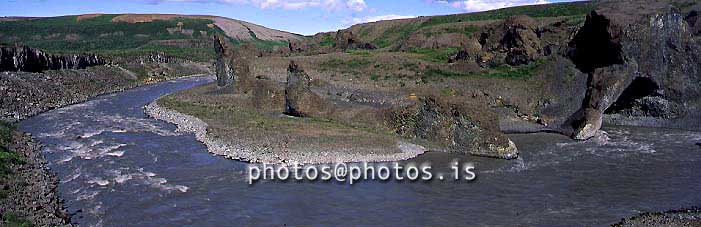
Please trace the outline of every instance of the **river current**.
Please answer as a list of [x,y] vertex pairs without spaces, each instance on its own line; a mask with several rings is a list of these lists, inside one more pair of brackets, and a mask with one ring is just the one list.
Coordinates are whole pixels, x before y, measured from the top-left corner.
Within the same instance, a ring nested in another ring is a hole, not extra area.
[[18,129],[31,133],[46,146],[43,150],[51,168],[60,178],[59,190],[74,223],[84,226],[370,226],[482,226],[486,225],[527,226],[605,226],[643,211],[659,211],[701,205],[701,148],[694,144],[701,141],[701,133],[675,130],[626,127],[605,127],[600,135],[586,142],[573,141],[563,136],[543,133],[509,136],[519,146],[521,157],[510,161],[430,152],[408,162],[431,162],[435,170],[450,173],[449,164],[454,159],[475,164],[477,179],[471,182],[435,181],[428,182],[366,181],[351,185],[341,183],[264,181],[253,185],[248,184],[246,164],[209,154],[204,145],[196,141],[194,135],[178,133],[174,125],[146,117],[142,107],[165,94],[212,82],[212,78],[197,77],[149,85],[124,92],[101,96],[84,103],[53,110],[21,122]]

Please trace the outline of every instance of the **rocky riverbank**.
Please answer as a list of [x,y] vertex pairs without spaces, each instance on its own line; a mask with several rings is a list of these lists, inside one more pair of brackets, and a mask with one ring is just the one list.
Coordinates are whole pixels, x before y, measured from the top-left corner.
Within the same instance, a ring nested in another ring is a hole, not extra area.
[[[193,133],[196,137],[197,140],[205,144],[210,152],[219,155],[231,154],[232,150],[225,144],[207,135],[207,124],[201,120],[192,116],[184,114],[161,107],[156,101],[155,101],[144,107],[145,113],[152,118],[168,122],[177,125],[178,129],[175,131],[178,132]],[[234,151],[239,154],[235,156],[242,160],[253,160],[249,153]]]
[[[0,116],[0,120],[11,122],[16,122],[49,110],[82,102],[99,95],[126,90],[152,82],[155,80],[140,80],[136,78],[130,72],[117,67],[100,66],[82,70],[63,70],[49,71],[42,73],[14,72],[0,72]],[[182,77],[173,77],[171,78],[161,78],[158,80],[177,78]],[[196,73],[207,73],[202,70]]]
[[4,198],[0,199],[0,213],[2,216],[3,224],[10,226],[27,222],[37,226],[65,226],[70,224],[70,216],[63,206],[63,202],[58,196],[57,188],[59,181],[55,175],[49,171],[46,166],[46,162],[41,152],[41,144],[33,140],[30,134],[26,134],[19,132],[13,132],[11,144],[8,145],[9,151],[17,155],[17,160],[13,164],[9,165],[9,176],[3,176],[4,180],[0,185]]
[[642,227],[646,226],[663,227],[692,226],[701,226],[701,209],[697,208],[692,208],[690,209],[672,210],[672,211],[652,213],[644,213],[637,216],[622,220],[618,223],[611,225],[614,227]]

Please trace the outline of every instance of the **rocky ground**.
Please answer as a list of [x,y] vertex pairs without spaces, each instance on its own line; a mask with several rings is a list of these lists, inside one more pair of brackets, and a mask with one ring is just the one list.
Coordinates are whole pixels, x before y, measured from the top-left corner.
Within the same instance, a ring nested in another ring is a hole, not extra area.
[[686,227],[701,226],[701,210],[698,208],[693,208],[689,209],[685,209],[654,213],[646,213],[626,219],[624,219],[620,222],[612,225],[614,227],[648,227],[646,226],[655,227]]
[[49,172],[46,166],[46,162],[41,152],[41,144],[33,140],[29,134],[25,134],[18,132],[13,132],[11,145],[10,143],[8,147],[9,151],[19,156],[17,161],[10,165],[6,171],[10,174],[8,175],[3,174],[3,180],[0,184],[0,190],[2,190],[2,199],[0,199],[0,212],[3,222],[8,225],[19,224],[23,222],[30,223],[37,226],[62,226],[70,224],[70,216],[64,208],[62,202],[58,196],[57,186],[59,182],[56,176]]
[[[120,91],[141,85],[186,75],[182,74],[168,75],[161,73],[148,75],[148,73],[140,75],[125,68],[133,69],[137,67],[125,64],[124,67],[118,65],[98,66],[80,70],[54,70],[41,73],[19,72],[0,72],[0,117],[0,121],[15,122],[48,110],[85,101],[90,98],[102,94]],[[193,64],[193,66],[176,68],[186,68],[180,71],[192,73],[188,75],[207,73],[208,68]]]

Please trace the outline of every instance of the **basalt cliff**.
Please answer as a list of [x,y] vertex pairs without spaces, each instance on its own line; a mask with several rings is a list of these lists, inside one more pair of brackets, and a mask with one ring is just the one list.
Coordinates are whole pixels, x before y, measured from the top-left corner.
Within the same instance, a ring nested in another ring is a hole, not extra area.
[[666,5],[662,2],[651,2],[635,13],[629,12],[624,14],[616,9],[632,3],[626,1],[601,2],[603,10],[593,11],[587,15],[587,20],[570,42],[567,55],[580,70],[588,75],[587,92],[581,109],[570,118],[575,129],[573,136],[576,139],[587,139],[593,136],[603,123],[659,127],[672,127],[696,130],[701,129],[698,111],[700,105],[701,67],[701,40],[699,33],[698,13],[695,9],[685,13],[673,6]]
[[96,55],[89,54],[85,55],[57,55],[47,54],[40,50],[31,48],[24,46],[0,46],[0,71],[14,71],[37,72],[41,72],[47,70],[78,69],[83,69],[90,66],[103,65],[106,63],[105,59]]

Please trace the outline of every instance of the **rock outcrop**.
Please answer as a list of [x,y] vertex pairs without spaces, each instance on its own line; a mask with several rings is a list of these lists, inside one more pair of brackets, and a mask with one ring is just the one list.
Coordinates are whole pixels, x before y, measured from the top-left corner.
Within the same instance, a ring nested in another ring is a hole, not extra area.
[[214,36],[214,48],[217,55],[217,58],[215,63],[215,67],[217,79],[217,85],[221,87],[226,86],[234,82],[234,75],[232,66],[230,65],[231,53],[229,50],[231,48],[226,40],[224,36]]
[[602,125],[604,111],[610,107],[621,94],[625,88],[630,84],[633,72],[627,67],[623,65],[618,65],[609,67],[597,69],[590,74],[586,96],[580,113],[576,113],[583,119],[578,122],[573,122],[575,127],[575,131],[572,137],[579,140],[585,140],[593,137]]
[[107,62],[102,58],[96,55],[55,55],[47,54],[40,50],[23,46],[0,46],[0,71],[14,71],[37,72],[41,72],[47,70],[78,69],[83,69],[87,67],[99,65],[103,65]]
[[[594,11],[588,15],[584,25],[576,34],[570,44],[569,57],[582,72],[589,74],[588,90],[581,109],[573,115],[570,122],[575,130],[572,136],[576,139],[588,139],[600,128],[606,114],[613,114],[624,119],[636,119],[634,125],[649,126],[658,126],[671,121],[682,122],[686,121],[697,122],[693,110],[701,105],[701,48],[698,41],[693,35],[689,23],[692,17],[685,17],[674,8],[664,8],[638,14],[620,14],[614,4],[602,12]],[[683,127],[698,130],[701,126],[695,123]]]
[[327,115],[335,110],[333,104],[318,95],[311,90],[312,82],[309,76],[298,65],[293,62],[291,62],[288,67],[288,75],[285,88],[285,114],[293,116],[304,117],[308,117],[313,116],[318,117]]
[[377,49],[377,47],[370,43],[361,41],[356,35],[354,35],[352,31],[346,30],[339,30],[336,34],[334,47],[339,50],[356,49]]
[[691,33],[694,35],[701,35],[701,17],[698,12],[698,11],[693,10],[688,13],[688,14],[684,19],[688,24],[691,29]]
[[459,153],[498,158],[511,159],[518,157],[518,151],[514,143],[507,138],[499,129],[498,122],[495,114],[487,111],[481,111],[475,106],[485,106],[487,104],[458,102],[445,97],[438,98],[432,97],[423,97],[414,106],[397,109],[390,118],[389,125],[396,130],[398,134],[408,137],[426,141],[437,146],[445,148],[449,151]]
[[249,46],[235,47],[227,41],[226,37],[219,35],[214,37],[214,45],[217,56],[215,64],[218,86],[223,87],[235,84],[236,90],[244,92],[249,92],[252,81],[250,74],[250,65],[249,58],[254,57],[254,51]]
[[493,57],[484,60],[496,64],[523,65],[534,61],[543,55],[543,50],[540,38],[537,33],[538,28],[535,20],[527,16],[514,16],[508,18],[502,23],[496,25],[488,29],[481,34],[479,42],[483,45],[483,52],[493,54]]

